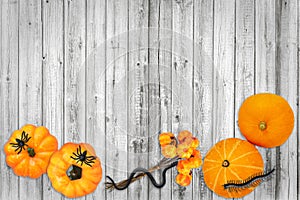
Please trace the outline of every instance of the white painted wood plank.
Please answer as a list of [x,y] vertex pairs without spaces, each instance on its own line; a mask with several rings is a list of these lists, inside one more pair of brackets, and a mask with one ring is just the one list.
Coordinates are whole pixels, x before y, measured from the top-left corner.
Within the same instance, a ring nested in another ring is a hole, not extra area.
[[[284,97],[289,102],[295,114],[297,114],[297,86],[297,74],[298,70],[297,61],[297,49],[298,51],[297,42],[297,0],[290,0],[288,1],[277,1],[276,4],[276,93]],[[276,149],[276,192],[275,194],[278,199],[297,199],[297,190],[299,189],[299,185],[297,186],[297,165],[297,124],[295,120],[294,131],[287,141],[283,145]]]
[[[63,2],[59,0],[50,1],[44,0],[42,1],[43,17],[42,15],[43,28],[43,76],[43,125],[47,127],[52,135],[56,137],[60,147],[63,143],[64,121],[64,87],[64,81],[63,77],[64,71],[63,33]],[[57,192],[53,189],[47,176],[43,176],[43,199],[61,199],[62,195]]]
[[[106,80],[106,138],[107,142],[106,147],[106,161],[107,175],[108,175],[118,182],[127,178],[127,135],[129,134],[128,129],[128,83],[128,54],[127,56],[128,48],[128,1],[116,0],[113,1],[107,0],[107,23],[106,25],[107,29],[106,33],[107,37],[106,48],[106,64],[105,68]],[[126,200],[127,198],[127,190],[119,191],[115,190],[113,191],[107,191],[107,199]]]
[[[213,97],[213,31],[213,1],[207,0],[200,1],[195,1],[194,8],[194,103],[193,108],[194,112],[193,121],[193,132],[200,141],[200,150],[203,158],[208,150],[213,146],[212,137],[212,124],[213,120],[212,115],[213,107],[212,103]],[[194,170],[193,183],[193,199],[212,199],[212,192],[206,187],[201,170]]]
[[86,141],[93,146],[97,154],[101,161],[102,169],[102,179],[96,191],[90,195],[88,195],[86,199],[106,199],[105,184],[104,186],[106,169],[105,165],[106,156],[105,158],[106,151],[109,151],[109,146],[106,146],[105,123],[105,67],[106,62],[105,58],[106,50],[105,46],[106,32],[105,34],[106,28],[105,24],[106,22],[106,1],[95,1],[87,1],[87,27],[86,31],[87,35],[86,40],[87,45],[86,54],[86,70],[87,75],[86,84],[86,108],[87,112],[86,119]]
[[[235,101],[234,97],[235,89],[235,76],[234,78],[235,71],[234,67],[235,63],[235,39],[235,0],[231,0],[229,1],[214,1],[214,68],[213,74],[214,77],[213,90],[213,144],[214,144],[221,140],[226,138],[230,138],[234,136],[234,122],[235,106],[234,108]],[[213,195],[213,199],[219,199],[220,197],[214,194]]]
[[[192,131],[193,113],[193,40],[193,0],[185,0],[183,1],[175,1],[172,6],[173,14],[173,22],[172,20],[173,27],[172,50],[172,64],[173,62],[172,71],[172,131],[177,134],[183,130],[187,130]],[[173,194],[171,199],[192,199],[192,191],[193,187],[191,183],[188,187],[181,187],[175,182],[175,178],[177,175],[177,169],[174,169]]]
[[[256,43],[255,56],[256,60],[255,61],[255,93],[268,92],[275,93],[275,76],[276,78],[275,69],[275,6],[275,2],[270,0],[264,0],[260,1],[256,1],[255,18],[255,45]],[[275,194],[276,176],[272,176],[272,179],[264,183],[258,187],[255,191],[255,199],[275,199]],[[276,149],[272,149],[258,148],[262,155],[267,170],[271,170],[276,164]]]
[[[245,137],[240,133],[237,121],[238,121],[238,115],[240,107],[244,100],[248,97],[254,94],[255,88],[255,79],[254,81],[255,73],[255,59],[254,55],[255,45],[255,6],[254,1],[248,0],[244,0],[240,1],[236,1],[236,33],[235,62],[236,60],[235,69],[235,78],[236,82],[235,89],[235,124],[235,137],[240,138],[245,140]],[[242,199],[255,199],[255,193],[253,191]]]
[[214,77],[214,94],[213,98],[214,112],[213,116],[214,120],[213,137],[214,143],[226,138],[233,137],[234,131],[234,62],[234,51],[235,21],[235,0],[231,0],[229,1],[215,1],[214,8]]
[[[149,3],[148,0],[136,0],[134,1],[129,1],[129,52],[128,57],[129,55],[128,88],[128,106],[129,108],[128,117],[128,169],[130,172],[137,167],[141,167],[148,168],[148,102],[148,79],[149,75],[148,70],[149,70],[148,61],[148,31],[143,28],[148,26]],[[148,178],[144,178],[141,180],[131,185],[128,190],[128,199],[148,199]]]
[[[161,0],[159,7],[159,24],[158,22],[159,32],[158,37],[159,37],[158,63],[159,77],[160,89],[159,87],[160,103],[160,114],[159,119],[161,132],[168,132],[172,131],[172,11],[172,7],[173,1],[165,0]],[[166,184],[160,191],[160,199],[172,199],[172,187],[174,179],[172,179],[173,175],[171,170],[167,172],[166,179]],[[161,155],[156,157],[161,159],[164,157]],[[157,135],[156,141],[158,145],[158,139],[159,135]],[[150,135],[152,134],[150,130]],[[159,148],[159,153],[161,150]]]
[[[295,116],[295,121],[297,121],[297,141],[299,141],[300,138],[299,133],[300,115],[300,111],[299,107],[300,101],[299,94],[300,96],[300,89],[299,84],[300,84],[299,80],[300,76],[300,72],[299,68],[300,64],[300,33],[299,35],[300,27],[300,13],[299,15],[300,9],[300,3],[298,0],[297,7],[297,32],[298,36],[297,45],[297,52],[298,50],[297,57],[297,66],[298,74],[297,81],[298,89],[297,108],[297,112]],[[297,155],[297,177],[297,184],[299,187],[300,183],[300,147],[300,143],[298,142],[298,145],[297,150],[298,148]],[[299,200],[300,198],[300,190],[298,186],[297,193],[297,199]],[[293,177],[295,177],[294,174]]]
[[[0,145],[3,149],[4,145],[9,138],[13,131],[19,129],[18,120],[18,80],[18,11],[19,3],[16,1],[4,0],[0,2],[0,77]],[[14,174],[12,169],[6,165],[5,155],[2,148],[0,158],[0,167],[1,171],[0,176],[0,186],[1,190],[0,199],[19,199],[19,178]]]
[[[42,16],[41,5],[41,1],[37,2],[32,0],[27,1],[20,1],[19,8],[19,125],[20,127],[26,124],[34,124],[38,126],[42,125],[42,92],[43,88],[42,81],[42,24],[41,20]],[[19,189],[20,198],[29,199],[42,199],[43,193],[43,188],[42,177],[38,179],[20,178]]]
[[85,19],[86,13],[85,7],[86,5],[84,1],[64,1],[64,20],[65,32],[64,36],[65,52],[65,117],[65,142],[71,141],[74,142],[80,142],[85,141],[85,77],[86,73],[85,66],[85,54],[86,44],[85,37],[86,31],[85,27],[86,17]]
[[[149,3],[149,27],[152,27],[148,29],[149,37],[149,59],[148,64],[149,76],[148,91],[149,95],[147,100],[149,105],[148,110],[149,135],[148,148],[149,166],[151,167],[156,165],[159,161],[161,157],[160,146],[158,140],[159,135],[161,132],[161,122],[160,118],[161,114],[161,110],[160,106],[163,101],[160,94],[160,87],[162,86],[160,81],[161,79],[159,71],[160,71],[159,58],[159,43],[160,45],[159,36],[159,32],[160,8],[160,0],[150,0]],[[161,190],[156,188],[150,183],[149,186],[149,199],[160,199],[162,188]],[[161,171],[156,172],[152,173],[155,178],[159,183]]]

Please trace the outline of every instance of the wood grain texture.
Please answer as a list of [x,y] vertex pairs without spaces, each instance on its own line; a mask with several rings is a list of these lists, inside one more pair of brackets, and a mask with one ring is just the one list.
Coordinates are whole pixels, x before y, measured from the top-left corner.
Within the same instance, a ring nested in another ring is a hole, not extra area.
[[[43,26],[43,49],[42,53],[43,81],[43,125],[47,127],[52,135],[53,135],[57,138],[59,146],[60,147],[64,140],[63,136],[64,130],[64,55],[64,45],[63,14],[63,1],[58,0],[52,1],[42,0],[43,12],[42,18]],[[43,195],[43,199],[62,199],[62,195],[52,189],[51,183],[47,176],[43,176],[43,186],[44,190]]]
[[[213,131],[212,129],[213,121],[212,115],[213,107],[212,103],[213,101],[213,51],[213,38],[214,28],[213,24],[214,19],[213,6],[214,6],[213,1],[207,0],[200,1],[195,1],[194,8],[194,62],[193,60],[194,68],[194,85],[193,83],[194,88],[193,93],[194,93],[193,108],[194,112],[193,117],[193,132],[200,141],[200,149],[203,157],[213,145],[212,137],[207,137],[207,135],[212,135]],[[212,193],[205,185],[202,171],[198,170],[194,173],[193,180],[193,199],[212,199]]]
[[86,1],[64,1],[64,45],[65,67],[65,95],[65,122],[65,142],[76,142],[85,141],[85,126],[86,108],[85,104],[86,90],[85,84],[86,76],[86,68],[85,64],[86,54]]
[[[172,44],[172,132],[176,134],[183,130],[192,131],[193,119],[193,68],[194,70],[193,61],[193,23],[194,25],[193,16],[193,0],[181,0],[179,1],[175,1],[172,6],[173,10],[172,33],[173,31]],[[177,173],[176,167],[173,171],[173,192],[172,199],[192,199],[193,191],[193,187],[181,187],[174,181],[178,173]]]
[[[276,93],[284,97],[290,104],[294,112],[297,110],[297,73],[299,68],[297,64],[297,1],[277,1],[276,4],[276,73]],[[295,124],[293,132],[287,141],[283,145],[276,149],[276,189],[276,198],[281,199],[297,199],[297,194],[297,181],[294,177],[298,177],[297,169],[293,166],[297,165],[297,123],[293,123]]]
[[[19,120],[19,125],[20,127],[26,124],[34,124],[38,126],[42,125],[43,119],[43,111],[42,107],[43,99],[42,95],[43,87],[43,83],[42,76],[43,78],[42,57],[42,26],[41,17],[42,19],[41,1],[37,2],[33,1],[20,1],[19,14],[20,15],[19,22]],[[44,190],[43,185],[42,178],[36,179],[31,179],[23,177],[20,177],[19,186],[20,184],[19,192],[20,198],[33,199],[42,199]]]
[[[162,99],[160,93],[160,88],[163,86],[159,83],[161,78],[160,75],[159,49],[160,42],[159,35],[160,31],[159,27],[160,17],[160,0],[150,0],[149,3],[149,27],[148,33],[149,37],[148,48],[148,53],[149,57],[148,64],[149,73],[148,94],[148,135],[149,133],[148,142],[148,153],[149,167],[155,166],[159,161],[161,157],[160,146],[158,142],[157,142],[159,134],[161,133],[161,120],[159,116],[161,116],[161,109]],[[150,182],[149,187],[149,199],[160,199],[161,194],[161,190],[157,190]],[[160,171],[153,173],[156,180],[160,180]]]
[[[240,132],[237,123],[239,107],[246,98],[254,93],[269,92],[279,94],[289,101],[295,115],[295,127],[289,140],[281,147],[270,149],[258,148],[262,154],[266,170],[276,167],[276,174],[268,181],[262,184],[252,193],[242,199],[277,199],[300,200],[300,185],[299,105],[300,9],[300,0],[228,0],[224,1],[194,0],[44,0],[38,1],[2,0],[0,4],[0,136],[1,148],[12,132],[27,123],[46,126],[57,138],[60,146],[65,142],[86,142],[93,145],[102,162],[103,174],[102,181],[94,193],[80,199],[150,199],[172,200],[183,199],[224,199],[212,193],[205,185],[201,169],[194,171],[192,184],[188,187],[180,187],[175,183],[176,169],[167,172],[167,184],[161,190],[154,188],[146,177],[131,185],[128,190],[108,192],[104,188],[105,175],[109,175],[117,181],[127,178],[130,172],[137,167],[152,167],[162,158],[157,138],[160,132],[172,131],[176,134],[185,129],[192,131],[200,140],[200,147],[203,157],[214,144],[222,139],[233,137],[244,138]],[[12,170],[5,164],[5,156],[2,150],[0,158],[0,175],[1,199],[66,199],[55,191],[46,175],[36,180],[15,176]],[[155,178],[160,181],[160,172],[155,172]]]
[[1,8],[0,19],[0,91],[0,144],[1,148],[0,161],[0,167],[1,171],[0,176],[0,186],[1,190],[0,199],[19,199],[19,179],[7,165],[6,166],[5,155],[2,149],[7,140],[10,138],[10,134],[19,127],[19,112],[19,89],[19,65],[18,61],[19,55],[18,35],[19,25],[19,2],[15,2],[10,0],[5,0],[0,3]]
[[[127,153],[128,137],[126,133],[128,132],[128,84],[128,31],[128,1],[116,0],[113,1],[107,0],[107,28],[106,33],[107,37],[106,44],[106,63],[105,67],[106,81],[106,140],[106,148],[111,150],[106,151],[106,162],[107,174],[112,177],[117,181],[126,179],[128,175],[127,171]],[[127,198],[127,190],[117,191],[107,192],[107,199],[126,200]]]
[[[86,126],[85,130],[86,136],[86,142],[93,146],[102,164],[102,181],[105,180],[106,168],[106,145],[105,106],[106,99],[105,101],[106,90],[105,86],[106,80],[105,74],[106,60],[106,48],[105,44],[106,38],[106,1],[90,1],[86,1],[86,46],[85,57],[86,79],[85,83],[86,87],[86,95],[85,99],[86,103]],[[104,192],[105,184],[100,184],[95,192],[87,196],[86,200],[93,199],[106,199],[106,193]]]
[[[159,85],[158,94],[159,92],[158,103],[160,112],[158,116],[151,114],[151,118],[153,122],[157,119],[160,124],[159,128],[161,132],[170,132],[172,129],[172,14],[172,1],[166,0],[159,1],[159,5],[158,28],[158,46],[157,55],[158,59],[157,63],[158,67],[158,82],[153,83],[151,84]],[[175,175],[170,169],[166,177],[167,183],[160,192],[160,199],[172,199],[172,182]],[[162,159],[161,153],[157,158],[151,157],[152,163],[154,163],[156,159]],[[159,131],[153,129],[154,133],[150,132],[151,135],[155,133],[156,137],[156,142],[158,135]],[[156,59],[153,54],[153,57],[149,57],[151,62],[151,59],[157,60]],[[158,149],[159,153],[161,151],[159,147]],[[151,197],[149,195],[149,200]],[[154,88],[157,90],[157,87]],[[155,66],[155,62],[153,65]]]
[[[245,138],[240,132],[238,126],[238,115],[239,109],[244,100],[248,97],[254,94],[255,90],[255,40],[255,32],[254,28],[255,24],[255,5],[254,1],[245,0],[241,1],[236,1],[236,36],[235,59],[235,116],[234,120],[235,124],[235,137],[245,139]],[[242,199],[255,199],[255,192],[253,192]]]
[[[148,128],[148,100],[149,70],[148,43],[148,30],[143,28],[148,27],[149,19],[149,1],[145,0],[135,0],[129,2],[128,8],[129,12],[128,24],[129,30],[128,45],[128,98],[128,133],[128,158],[127,163],[129,172],[130,172],[139,166],[145,168],[149,168],[148,155],[148,135],[149,137]],[[148,199],[148,179],[146,178],[133,184],[128,190],[128,199]]]

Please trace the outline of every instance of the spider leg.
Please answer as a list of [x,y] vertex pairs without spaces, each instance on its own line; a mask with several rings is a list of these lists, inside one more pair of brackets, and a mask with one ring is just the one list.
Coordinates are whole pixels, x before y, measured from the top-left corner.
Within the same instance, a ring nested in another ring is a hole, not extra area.
[[87,162],[95,162],[95,160],[93,159],[86,159]]
[[24,130],[21,135],[21,140],[23,140],[25,135],[25,134]]
[[79,157],[79,155],[74,152],[73,151],[73,155],[76,155],[74,156]]
[[19,150],[20,148],[20,146],[17,146],[19,147],[15,149],[15,152]]
[[27,136],[26,139],[23,141],[26,143],[32,138],[30,137],[28,138]]
[[70,156],[71,158],[75,160],[79,160],[79,158],[75,158],[72,156]]
[[96,162],[84,162],[89,165],[91,164],[94,164]]
[[23,149],[21,148],[23,147],[21,147],[17,154],[21,153]]
[[85,164],[91,167],[93,166],[89,164],[91,163],[89,163],[85,161],[84,162]]
[[87,159],[92,158],[92,159],[96,159],[95,156],[86,156]]
[[79,148],[79,155],[83,154],[82,153],[81,148],[80,144],[78,150]]

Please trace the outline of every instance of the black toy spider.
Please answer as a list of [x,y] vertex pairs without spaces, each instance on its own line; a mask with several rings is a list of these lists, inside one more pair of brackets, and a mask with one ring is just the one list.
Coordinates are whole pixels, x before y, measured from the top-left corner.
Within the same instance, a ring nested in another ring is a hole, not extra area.
[[80,145],[77,149],[77,153],[73,152],[73,155],[76,157],[70,156],[70,157],[75,160],[77,160],[77,162],[75,163],[81,162],[81,167],[83,164],[84,163],[89,166],[92,167],[91,163],[96,163],[93,161],[97,158],[93,156],[87,156],[87,151],[84,151],[82,154],[81,147]]
[[26,143],[32,138],[27,136],[29,135],[24,132],[26,131],[23,131],[21,137],[21,139],[16,138],[16,143],[10,143],[12,146],[13,147],[17,148],[14,150],[19,152],[17,154],[21,153],[23,149],[24,150],[25,150],[25,146],[29,146]]

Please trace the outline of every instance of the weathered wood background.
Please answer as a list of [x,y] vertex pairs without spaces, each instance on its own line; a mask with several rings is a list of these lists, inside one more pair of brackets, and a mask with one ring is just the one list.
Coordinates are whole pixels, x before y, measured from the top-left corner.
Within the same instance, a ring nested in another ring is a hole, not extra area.
[[[289,140],[282,147],[271,149],[258,148],[264,157],[266,168],[276,167],[276,175],[269,181],[263,184],[244,199],[274,199],[291,200],[300,199],[299,182],[300,178],[299,161],[300,151],[298,126],[299,122],[299,83],[300,25],[299,0],[132,0],[0,0],[0,25],[0,137],[1,149],[13,131],[26,123],[46,126],[58,138],[60,146],[66,141],[87,142],[93,145],[102,161],[104,173],[118,180],[125,178],[131,170],[139,166],[147,168],[156,164],[161,158],[157,137],[161,131],[172,131],[177,134],[180,130],[189,129],[201,139],[201,151],[203,156],[211,146],[222,139],[232,137],[242,137],[237,126],[237,114],[242,101],[251,94],[267,91],[279,94],[288,100],[295,113],[295,128]],[[206,188],[200,171],[195,171],[192,185],[185,188],[180,187],[174,182],[175,172],[168,176],[167,186],[160,190],[156,189],[145,179],[130,186],[128,190],[109,192],[104,190],[103,179],[96,192],[81,199],[152,199],[221,199]],[[46,175],[36,180],[17,177],[5,163],[5,157],[2,148],[0,160],[0,199],[37,199],[65,199],[53,189]]]

